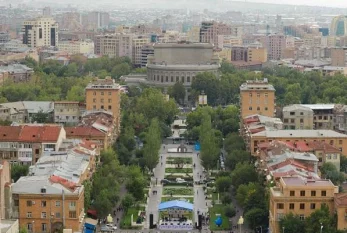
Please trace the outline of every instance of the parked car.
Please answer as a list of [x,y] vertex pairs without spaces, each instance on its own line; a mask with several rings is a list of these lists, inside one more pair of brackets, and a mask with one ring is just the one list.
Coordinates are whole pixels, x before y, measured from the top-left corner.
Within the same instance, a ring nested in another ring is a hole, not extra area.
[[186,183],[186,181],[184,179],[180,178],[176,178],[176,182],[179,183]]
[[112,224],[106,224],[106,226],[114,230],[117,230],[117,226]]
[[161,182],[161,184],[168,184],[173,182],[167,179],[162,179]]

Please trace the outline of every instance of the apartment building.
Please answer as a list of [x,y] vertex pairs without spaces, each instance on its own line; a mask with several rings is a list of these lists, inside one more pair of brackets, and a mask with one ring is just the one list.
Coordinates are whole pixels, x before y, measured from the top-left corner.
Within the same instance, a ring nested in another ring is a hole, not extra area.
[[303,106],[304,105],[302,105],[296,104],[284,107],[282,113],[283,113],[283,117],[284,129],[314,129],[313,120],[313,111],[311,108]]
[[112,113],[115,122],[116,128],[117,133],[120,128],[120,117],[121,119],[120,110],[120,102],[121,94],[120,85],[115,82],[114,80],[109,77],[104,78],[106,79],[97,79],[92,81],[92,83],[88,84],[85,90],[86,98],[86,111],[107,111]]
[[26,176],[21,178],[14,184],[12,184],[12,196],[14,204],[13,211],[13,218],[18,218],[19,220],[20,228],[26,228],[30,233],[41,232],[55,232],[61,230],[62,228],[71,229],[74,233],[82,230],[82,226],[84,215],[84,187],[57,176]]
[[240,98],[241,118],[245,118],[247,116],[257,114],[266,116],[273,117],[275,112],[275,90],[273,85],[269,84],[267,79],[262,80],[249,80],[245,83],[240,86]]
[[74,125],[78,123],[81,119],[83,112],[84,114],[85,108],[85,104],[75,101],[57,101],[55,102],[54,103],[54,122],[56,123],[68,125]]
[[23,24],[23,44],[27,44],[30,47],[37,48],[35,47],[50,46],[57,46],[58,44],[58,24],[53,18],[49,17],[43,17],[32,20],[24,21]]
[[9,190],[9,185],[10,187],[11,181],[10,165],[7,160],[2,160],[0,163],[0,214],[0,221],[2,221],[2,219],[10,219],[11,213],[12,213],[11,204],[11,198]]
[[152,44],[148,44],[150,45],[146,45],[142,46],[141,51],[141,67],[146,67],[148,62],[147,59],[148,55],[153,55],[154,57],[154,45]]
[[334,114],[335,104],[304,104],[301,106],[306,107],[312,109],[313,113],[313,123],[314,129],[333,129],[334,127]]
[[0,126],[0,159],[9,161],[11,163],[17,163],[29,165],[34,164],[40,157],[43,152],[48,151],[58,151],[63,141],[66,137],[65,129],[60,126],[56,126],[46,125],[40,124],[42,125],[32,125],[10,126]]
[[226,24],[217,22],[215,21],[210,21],[208,22],[202,22],[200,28],[200,42],[205,43],[210,43],[216,48],[220,48],[219,42],[218,39],[218,35],[231,35],[232,31],[230,26]]
[[95,37],[95,53],[99,55],[105,55],[111,57],[121,57],[126,56],[130,58],[131,59],[133,54],[132,50],[133,48],[132,43],[134,35],[132,34],[116,33],[118,34],[115,34],[99,35]]
[[253,62],[258,62],[265,63],[267,60],[267,52],[265,48],[253,47],[235,46],[233,47],[232,48],[232,55],[231,57],[232,61],[236,61]]
[[77,139],[82,140],[93,141],[97,142],[102,148],[106,149],[111,146],[113,141],[115,140],[119,133],[119,121],[117,122],[111,112],[107,112],[103,111],[100,112],[96,111],[86,112],[77,126],[73,127],[65,127],[66,133],[66,137],[69,139]]
[[150,38],[149,37],[145,37],[139,36],[137,38],[133,38],[132,43],[132,58],[131,58],[134,65],[138,67],[141,67],[142,61],[142,48],[150,42]]
[[272,34],[274,35],[270,35],[265,38],[265,43],[268,54],[268,60],[281,60],[281,59],[283,55],[283,51],[286,47],[286,39],[284,35],[280,34]]
[[200,27],[196,26],[193,26],[187,33],[188,41],[191,42],[196,43],[200,41]]
[[9,65],[6,65],[0,66],[0,84],[1,84],[6,80],[10,80],[14,82],[15,83],[26,82],[30,81],[34,72],[32,68],[27,67],[26,65],[20,64],[13,64]]
[[58,45],[58,49],[61,51],[64,51],[69,53],[70,54],[94,54],[94,42],[91,40],[79,40],[77,41],[60,41]]
[[332,130],[276,130],[266,129],[262,131],[255,133],[251,135],[247,146],[251,153],[251,154],[256,155],[258,149],[258,145],[265,142],[280,141],[295,143],[298,141],[303,141],[307,142],[312,141],[317,141],[324,142],[328,143],[336,148],[341,151],[342,155],[347,155],[347,135],[336,132]]
[[337,216],[337,230],[339,230],[343,231],[347,229],[347,193],[344,192],[342,193],[335,194],[334,202],[335,212]]
[[311,214],[311,213],[325,205],[329,208],[331,215],[334,211],[334,196],[338,191],[338,187],[335,187],[333,183],[329,180],[318,180],[308,179],[298,176],[300,177],[281,177],[278,186],[270,188],[269,223],[269,231],[275,233],[281,233],[283,229],[279,229],[279,221],[287,214],[292,213],[299,216],[302,221]]
[[333,66],[346,67],[347,65],[347,48],[345,47],[343,48],[331,48],[331,65]]

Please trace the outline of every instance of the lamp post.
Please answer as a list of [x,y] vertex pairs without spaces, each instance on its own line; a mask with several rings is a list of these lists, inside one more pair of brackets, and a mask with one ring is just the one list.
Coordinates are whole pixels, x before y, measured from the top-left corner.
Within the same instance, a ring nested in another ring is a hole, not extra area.
[[238,221],[239,226],[240,224],[240,233],[243,231],[241,229],[244,222],[244,220],[242,216],[241,215]]
[[284,233],[285,227],[282,227],[282,233]]
[[36,221],[32,221],[32,233],[34,233],[34,222]]
[[323,226],[322,223],[320,223],[321,227],[320,228],[320,233],[322,233]]

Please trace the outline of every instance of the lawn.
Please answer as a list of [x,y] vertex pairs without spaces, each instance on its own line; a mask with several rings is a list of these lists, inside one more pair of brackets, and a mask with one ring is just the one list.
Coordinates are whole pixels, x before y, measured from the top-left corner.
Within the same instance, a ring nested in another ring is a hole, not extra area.
[[137,207],[130,207],[127,212],[123,217],[121,221],[121,226],[120,224],[121,229],[136,229],[139,227],[131,227],[131,215],[133,215],[133,220],[136,221],[138,215],[138,211],[144,211],[145,209],[144,207],[140,207],[136,208]]
[[191,168],[165,168],[165,173],[193,173],[193,169]]
[[[185,165],[186,164],[192,164],[192,158],[180,157],[179,158],[183,159]],[[177,157],[167,157],[167,159],[166,163],[171,164],[175,164],[174,161],[174,159]]]
[[[231,230],[228,217],[226,217],[224,213],[224,209],[225,205],[219,204],[217,204],[210,208],[209,207],[210,217],[210,230],[213,231],[226,230]],[[222,224],[220,227],[216,226],[215,221],[216,217],[217,218],[216,214],[221,214],[222,220]]]
[[193,203],[194,198],[192,197],[184,197],[180,198],[174,197],[162,197],[161,200],[161,202],[165,202],[173,200],[185,200],[189,202],[189,203]]
[[173,187],[165,186],[163,191],[163,195],[189,195],[187,196],[192,195],[190,196],[194,195],[194,191],[193,188],[189,187],[182,187],[184,186],[178,187],[177,186]]

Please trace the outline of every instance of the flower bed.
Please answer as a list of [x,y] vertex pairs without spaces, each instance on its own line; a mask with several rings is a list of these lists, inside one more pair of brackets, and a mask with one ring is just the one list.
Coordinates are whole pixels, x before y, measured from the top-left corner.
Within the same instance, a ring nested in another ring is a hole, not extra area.
[[165,168],[165,173],[193,173],[193,169],[191,168]]
[[189,187],[183,187],[185,186],[179,187],[173,187],[165,186],[163,190],[163,195],[185,195],[189,196],[190,195],[194,195],[194,191],[193,188]]
[[[192,164],[192,158],[190,157],[188,158],[186,157],[178,157],[180,158],[184,161],[184,164]],[[176,164],[174,163],[175,159],[175,158],[179,158],[177,157],[167,157],[166,163],[169,164]]]
[[175,200],[179,200],[186,201],[190,203],[193,203],[194,198],[192,197],[181,197],[183,198],[175,197],[162,197],[161,200],[161,202],[165,202]]

